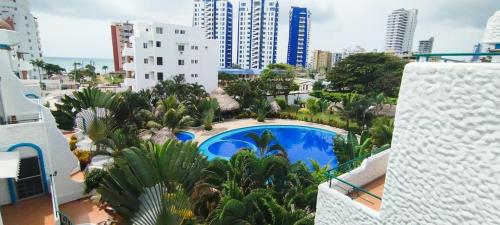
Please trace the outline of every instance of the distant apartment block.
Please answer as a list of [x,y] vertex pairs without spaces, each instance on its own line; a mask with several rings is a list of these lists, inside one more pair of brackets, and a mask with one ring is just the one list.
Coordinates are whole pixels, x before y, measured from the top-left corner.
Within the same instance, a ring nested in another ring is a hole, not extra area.
[[417,24],[417,20],[418,10],[412,9],[407,10],[403,8],[394,11],[389,15],[387,21],[387,25],[385,45],[385,50],[388,52],[393,52],[398,55],[407,54],[412,52],[412,47],[415,29]]
[[434,37],[431,37],[431,38],[427,40],[423,40],[419,41],[419,45],[418,50],[419,53],[432,53],[433,46],[434,42]]
[[312,59],[312,69],[314,70],[318,70],[324,68],[328,68],[332,67],[332,53],[328,51],[316,50],[313,52]]
[[195,27],[189,27],[153,22],[134,23],[134,35],[130,38],[131,46],[124,49],[123,53],[125,60],[123,67],[126,72],[125,86],[135,91],[151,88],[163,80],[170,79],[176,76],[180,76],[184,78],[187,83],[196,83],[204,86],[205,90],[209,92],[217,87],[218,77],[218,47],[217,40],[207,39],[203,29]]
[[349,47],[342,50],[342,58],[345,58],[351,55],[363,53],[366,53],[367,51],[366,49],[360,46],[356,46],[354,47]]
[[42,59],[42,54],[37,19],[31,13],[29,0],[2,0],[0,3],[0,18],[6,21],[10,26],[14,30],[18,33],[19,39],[19,44],[10,52],[16,60],[12,62],[13,69],[21,79],[36,79],[39,74],[30,72],[34,69],[30,63],[30,60]]
[[123,49],[129,44],[129,39],[133,34],[133,24],[126,22],[116,22],[112,23],[111,28],[112,45],[113,49],[114,67],[115,72],[123,72],[123,63],[124,61],[122,53]]
[[219,51],[219,68],[228,68],[232,66],[233,42],[233,6],[229,0],[195,0],[193,10],[193,26],[198,27],[203,29],[207,38],[210,39],[214,39],[218,41]]
[[342,53],[332,53],[332,65],[334,66],[340,62],[344,57]]
[[238,25],[238,37],[237,60],[237,64],[243,68],[248,69],[261,69],[270,64],[276,63],[277,57],[277,51],[279,15],[279,4],[278,0],[241,0],[239,4]]
[[306,8],[292,7],[290,11],[289,32],[288,52],[287,59],[287,63],[292,66],[301,67],[305,68],[308,64],[308,55],[310,39],[311,21],[311,12]]

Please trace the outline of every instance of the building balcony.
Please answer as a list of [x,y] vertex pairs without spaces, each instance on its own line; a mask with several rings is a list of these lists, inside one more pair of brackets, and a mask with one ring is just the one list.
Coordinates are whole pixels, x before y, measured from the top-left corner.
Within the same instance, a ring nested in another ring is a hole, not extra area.
[[125,78],[124,81],[123,85],[128,87],[129,86],[133,86],[135,83],[135,78]]
[[23,60],[19,60],[19,71],[32,71],[33,69],[33,65],[28,61]]
[[135,67],[134,62],[129,62],[131,63],[124,63],[123,66],[123,70],[126,71],[134,71],[135,69]]
[[133,48],[125,47],[122,52],[122,55],[125,56],[129,56],[133,57],[134,55],[134,50]]
[[[368,212],[377,212],[381,209],[385,180],[385,176],[387,168],[390,150],[386,150],[379,153],[371,153],[373,154],[366,157],[358,158],[341,165],[330,172],[330,178],[329,182],[322,184],[321,193],[322,197],[330,198],[329,201],[337,202],[341,202],[347,206],[343,207],[361,208]],[[337,177],[337,175],[345,171],[349,171],[341,175]],[[351,168],[356,168],[350,172]]]

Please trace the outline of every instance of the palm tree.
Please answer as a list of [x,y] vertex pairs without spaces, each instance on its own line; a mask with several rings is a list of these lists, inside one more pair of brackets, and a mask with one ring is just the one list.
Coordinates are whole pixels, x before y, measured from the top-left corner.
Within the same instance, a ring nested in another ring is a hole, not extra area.
[[203,179],[198,182],[191,198],[194,203],[195,213],[209,224],[313,224],[312,213],[316,205],[317,187],[306,165],[302,163],[290,165],[289,161],[280,156],[268,156],[264,158],[258,158],[254,151],[241,150],[232,157],[229,161],[220,159],[213,160],[204,171]]
[[316,183],[318,185],[327,180],[326,173],[331,169],[329,164],[326,165],[322,167],[320,165],[316,160],[310,159],[310,160],[312,167],[312,176],[313,176]]
[[162,125],[163,125],[171,129],[171,131],[175,131],[176,129],[184,127],[190,124],[192,121],[191,117],[187,115],[187,109],[185,105],[177,100],[175,96],[172,95],[167,98],[162,100],[157,103],[157,110],[159,114]]
[[104,65],[103,67],[102,65],[102,70],[104,70],[104,73],[107,74],[108,66]]
[[258,100],[251,106],[251,110],[255,113],[257,114],[257,121],[260,122],[265,122],[265,119],[270,112],[271,114],[271,105],[268,100],[264,99],[260,99],[262,100]]
[[108,117],[101,118],[97,116],[94,114],[89,123],[87,128],[86,133],[88,136],[93,142],[96,147],[96,151],[101,151],[101,143],[103,143],[114,131],[117,127],[114,120],[112,118]]
[[195,182],[201,178],[202,170],[207,164],[206,158],[198,152],[196,143],[184,143],[171,140],[162,145],[147,143],[137,147],[123,149],[123,156],[119,157],[114,167],[110,168],[97,190],[101,197],[101,201],[112,208],[124,219],[123,223],[147,225],[176,224],[183,224],[193,219],[193,215],[188,197],[193,189]]
[[205,131],[206,130],[211,130],[212,128],[212,123],[214,119],[216,111],[220,110],[219,109],[219,105],[216,99],[210,98],[208,97],[201,101],[201,107],[203,111],[202,115],[202,119]]
[[354,104],[356,101],[356,95],[351,93],[348,94],[343,96],[342,97],[342,107],[338,106],[335,106],[336,109],[341,115],[345,121],[346,123],[346,130],[349,130],[350,128],[350,124],[351,116],[353,113],[354,109]]
[[270,130],[265,130],[260,136],[256,133],[251,132],[246,135],[246,137],[250,138],[256,145],[260,157],[263,158],[269,153],[275,153],[275,155],[279,155],[284,157],[287,158],[287,153],[284,148],[280,146],[277,142],[276,138]]
[[335,137],[334,142],[334,152],[337,158],[338,166],[343,165],[348,162],[351,162],[352,165],[347,165],[348,168],[339,168],[341,169],[345,169],[349,170],[360,165],[361,161],[352,162],[352,160],[359,158],[371,152],[373,148],[372,141],[369,132],[363,131],[359,140],[359,142],[356,136],[353,132],[348,132],[347,136],[340,135]]
[[45,64],[45,62],[41,59],[34,59],[30,60],[30,62],[33,66],[37,68],[39,76],[39,82],[42,83],[42,75],[41,71],[43,68]]
[[394,119],[387,118],[383,117],[382,117],[375,119],[372,126],[369,131],[370,131],[372,140],[374,145],[378,147],[383,147],[387,145],[390,145],[392,141],[392,136],[394,128]]
[[210,215],[208,219],[208,224],[214,225],[223,224],[268,224],[273,225],[304,224],[314,224],[314,221],[311,215],[302,210],[290,211],[278,203],[268,190],[264,189],[255,189],[249,194],[242,196],[225,196],[221,201],[218,206]]

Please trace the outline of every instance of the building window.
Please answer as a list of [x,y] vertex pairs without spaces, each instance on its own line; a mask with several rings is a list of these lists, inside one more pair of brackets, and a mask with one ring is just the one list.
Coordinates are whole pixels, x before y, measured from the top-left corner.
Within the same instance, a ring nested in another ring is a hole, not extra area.
[[143,43],[143,48],[146,49],[147,49],[148,45],[147,43]]
[[144,64],[149,64],[149,62],[148,58],[144,58]]
[[185,63],[184,60],[178,60],[178,65],[180,66],[184,66]]
[[159,34],[163,34],[163,28],[161,27],[156,27],[156,33]]
[[145,75],[145,79],[149,79],[149,73],[146,73]]
[[176,29],[175,32],[175,34],[179,34],[179,30]]
[[179,78],[181,78],[183,81],[185,78],[185,74],[179,74],[179,76],[178,74]]
[[185,50],[185,46],[183,45],[178,45],[178,51],[184,51]]
[[158,64],[156,65],[163,65],[163,58],[161,57],[157,57],[156,63]]
[[180,30],[180,34],[185,34],[185,30]]
[[163,81],[163,73],[162,72],[158,72],[157,74],[157,78],[159,81]]
[[156,47],[159,47],[157,48],[161,47],[161,41],[156,41]]

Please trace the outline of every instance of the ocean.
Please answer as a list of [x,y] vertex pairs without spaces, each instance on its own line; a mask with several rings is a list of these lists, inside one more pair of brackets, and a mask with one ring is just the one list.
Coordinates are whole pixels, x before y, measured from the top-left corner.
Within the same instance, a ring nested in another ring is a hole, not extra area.
[[107,72],[111,72],[114,71],[113,59],[109,59],[89,58],[76,58],[56,57],[44,57],[44,61],[47,63],[59,65],[61,67],[66,69],[66,73],[74,69],[74,63],[77,62],[81,64],[83,66],[89,64],[93,64],[96,68],[96,72],[99,73],[104,73],[103,66],[107,66],[108,67]]

